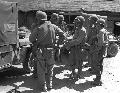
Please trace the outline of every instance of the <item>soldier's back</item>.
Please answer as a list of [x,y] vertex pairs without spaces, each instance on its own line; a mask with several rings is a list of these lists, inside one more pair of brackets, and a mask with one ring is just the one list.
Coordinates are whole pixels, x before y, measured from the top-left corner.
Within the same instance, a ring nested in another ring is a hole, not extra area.
[[49,22],[46,22],[40,26],[37,27],[38,32],[38,36],[37,37],[38,41],[41,41],[39,43],[42,45],[46,45],[47,44],[51,45],[53,43],[53,39],[55,39],[55,33],[53,25]]

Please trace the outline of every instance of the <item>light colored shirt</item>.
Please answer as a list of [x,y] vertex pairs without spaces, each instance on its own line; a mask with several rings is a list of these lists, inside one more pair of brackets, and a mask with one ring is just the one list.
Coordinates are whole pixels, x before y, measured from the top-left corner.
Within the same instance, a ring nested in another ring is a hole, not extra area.
[[76,28],[75,33],[72,40],[70,42],[71,46],[80,44],[85,43],[87,37],[86,30],[83,26],[82,29],[77,29]]

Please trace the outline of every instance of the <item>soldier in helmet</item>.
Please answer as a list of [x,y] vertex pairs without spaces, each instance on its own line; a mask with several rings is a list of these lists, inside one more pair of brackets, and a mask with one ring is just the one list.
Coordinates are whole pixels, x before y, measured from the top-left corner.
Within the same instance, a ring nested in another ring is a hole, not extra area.
[[50,22],[53,24],[56,24],[54,25],[58,26],[59,15],[57,13],[53,13],[51,16]]
[[[59,28],[63,30],[65,37],[68,37],[69,35],[69,34],[66,22],[64,21],[64,17],[61,13],[61,15],[59,15],[58,26]],[[69,52],[66,48],[62,47],[60,47],[59,52],[60,50],[58,57],[59,55],[58,59],[59,57],[59,62],[63,63],[62,62],[63,59],[62,56],[66,57],[65,56],[64,54],[67,54]],[[64,45],[64,44],[63,43],[63,45]]]
[[99,19],[98,21],[97,19],[96,26],[97,32],[97,36],[96,36],[98,40],[98,42],[96,42],[97,48],[96,49],[94,48],[95,55],[94,58],[95,59],[97,60],[94,60],[94,67],[95,73],[93,74],[96,74],[96,77],[93,83],[93,84],[98,85],[100,85],[102,83],[101,80],[101,76],[103,69],[103,62],[104,56],[106,49],[106,47],[108,43],[107,34],[107,30],[105,28],[105,20],[103,19]]
[[[51,23],[57,26],[58,26],[59,15],[57,13],[53,13],[51,16],[50,21]],[[57,61],[58,63],[59,59],[59,46],[57,41],[58,41],[56,37],[56,46],[57,46],[55,50],[56,50],[55,53],[55,61]]]
[[64,20],[64,16],[63,15],[59,15],[58,27],[59,26],[67,35],[67,31],[68,31],[66,22]]
[[54,57],[54,49],[56,34],[59,35],[59,39],[61,40],[61,44],[64,38],[63,31],[57,27],[57,26],[48,21],[47,22],[47,17],[46,13],[41,11],[37,11],[36,15],[37,21],[38,26],[36,27],[35,28],[33,32],[31,34],[29,38],[30,41],[33,45],[33,49],[35,53],[35,60],[37,63],[37,73],[40,84],[39,82],[40,86],[41,84],[41,88],[43,91],[50,90],[52,88],[52,84],[53,70],[54,62],[55,64]]
[[[82,56],[83,58],[82,51],[83,51],[82,47],[85,43],[87,34],[86,35],[86,30],[83,26],[83,24],[85,20],[83,16],[77,16],[74,21],[75,28],[75,32],[72,40],[68,42],[68,44],[66,46],[67,49],[70,49],[70,57],[69,55],[70,59],[69,63],[72,70],[72,72],[71,77],[76,79],[80,78],[82,67],[83,61]],[[76,73],[75,72],[76,67],[78,70],[78,74]]]
[[[93,48],[94,46],[94,40],[96,39],[92,39],[97,35],[97,29],[96,31],[95,24],[96,22],[99,18],[95,15],[93,15],[88,18],[89,22],[88,32],[87,37],[87,42],[90,46],[90,51],[92,51],[95,49]],[[89,51],[88,56],[88,65],[91,66],[91,69],[88,70],[92,73],[93,72],[94,72],[93,64],[94,66],[93,61],[93,59],[94,55],[91,55],[91,53]]]

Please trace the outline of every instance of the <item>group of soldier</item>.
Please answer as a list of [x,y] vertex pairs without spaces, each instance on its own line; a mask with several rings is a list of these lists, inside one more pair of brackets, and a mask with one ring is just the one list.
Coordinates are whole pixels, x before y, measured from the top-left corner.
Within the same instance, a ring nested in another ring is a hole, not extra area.
[[[31,48],[28,50],[26,60],[28,60],[30,56],[29,54],[32,53],[32,57],[34,60],[34,69],[33,74],[35,78],[38,78],[40,86],[40,89],[44,90],[44,91],[52,89],[53,74],[54,66],[56,62],[57,61],[61,61],[62,59],[60,50],[68,51],[69,57],[67,65],[69,65],[70,69],[72,73],[69,78],[76,79],[80,79],[83,65],[84,57],[84,52],[87,51],[88,55],[88,64],[91,68],[89,69],[90,73],[94,74],[97,76],[92,84],[98,85],[101,84],[101,76],[103,69],[103,65],[102,65],[107,45],[107,36],[105,26],[106,26],[105,21],[104,19],[100,18],[99,18],[95,15],[90,16],[87,20],[90,22],[86,25],[90,25],[87,31],[83,26],[86,20],[83,16],[77,16],[74,20],[74,33],[72,34],[70,33],[64,20],[64,16],[56,13],[51,14],[51,18],[48,22],[47,18],[47,14],[45,12],[41,11],[37,11],[36,14],[36,23],[33,23],[31,27],[31,34],[29,38],[29,40],[32,44]],[[76,69],[78,69],[77,73],[76,74]],[[63,45],[62,46],[62,47],[59,46]]]

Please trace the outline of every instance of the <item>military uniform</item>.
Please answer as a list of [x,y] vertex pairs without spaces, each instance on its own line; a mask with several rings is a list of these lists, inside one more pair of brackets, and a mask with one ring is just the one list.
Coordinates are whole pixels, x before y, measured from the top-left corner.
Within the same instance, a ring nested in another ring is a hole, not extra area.
[[97,34],[97,31],[95,27],[95,24],[98,19],[99,18],[95,15],[93,15],[88,18],[89,20],[89,26],[88,31],[87,38],[86,42],[90,45],[90,49],[89,50],[91,51],[88,51],[88,63],[90,67],[91,65],[91,67],[90,71],[94,71],[94,60],[96,60],[96,57],[95,56],[97,55],[91,52],[94,51],[95,46],[96,48],[95,41],[96,39],[95,38]]
[[[82,68],[83,61],[82,57],[83,59],[83,51],[82,47],[85,43],[87,34],[86,33],[86,29],[83,27],[78,28],[80,27],[78,26],[79,27],[75,29],[75,32],[72,40],[70,41],[69,42],[68,47],[66,48],[70,47],[70,54],[69,59],[70,57],[69,64],[71,66],[72,70],[73,77],[77,78],[79,78],[80,77]],[[81,22],[80,23],[78,22],[77,24],[80,24],[82,26],[84,21],[83,22],[84,18],[80,16],[80,19],[78,16],[75,20],[79,19],[77,20]],[[77,77],[76,76],[75,72],[74,72],[77,67],[78,71]],[[75,23],[76,25],[76,21]]]
[[58,25],[58,23],[59,17],[57,13],[53,13],[51,16],[51,20],[50,18],[51,23],[56,25],[57,27]]
[[[30,72],[29,65],[28,65],[28,61],[30,64],[34,64],[33,67],[35,69],[33,70],[33,76],[34,78],[37,78],[36,72],[37,73],[37,63],[34,61],[34,49],[33,49],[33,46],[30,45],[30,46],[25,48],[24,55],[22,56],[22,60],[23,60],[23,67],[26,72]],[[30,30],[31,31],[31,34],[37,26],[37,23],[34,23],[31,25],[31,29]],[[32,54],[32,55],[31,55]],[[23,57],[24,56],[24,57]]]
[[[64,20],[64,16],[63,15],[59,15],[58,26],[64,33],[64,34],[66,38],[69,36],[68,33],[69,35],[67,25],[65,21]],[[63,46],[64,47],[60,47],[59,49],[58,60],[60,63],[66,64],[65,63],[63,60],[63,59],[67,59],[69,51]],[[62,45],[64,45],[63,43]]]
[[105,21],[103,19],[99,19],[97,22],[97,24],[96,24],[98,28],[97,27],[98,32],[97,36],[98,42],[96,43],[97,47],[95,52],[96,54],[96,60],[94,70],[95,68],[96,79],[94,81],[96,82],[92,83],[97,85],[101,84],[101,80],[100,82],[101,78],[101,75],[103,71],[103,62],[104,56],[103,55],[105,54],[106,48],[108,42],[107,37],[107,33],[105,28],[104,30],[104,25],[102,28],[102,26],[100,26],[105,24]]
[[97,53],[93,51],[97,48],[97,47],[95,43],[98,41],[96,35],[97,37],[97,31],[95,27],[92,27],[89,29],[90,33],[89,32],[88,36],[87,40],[88,38],[87,42],[90,46],[90,48],[88,52],[88,62],[91,67],[92,72],[94,72],[95,61],[96,59],[96,54],[94,53]]
[[61,39],[65,37],[64,36],[62,30],[57,27],[56,25],[52,24],[51,23],[51,22],[46,21],[46,22],[34,29],[33,33],[31,34],[29,38],[30,42],[32,42],[35,47],[34,49],[36,52],[36,56],[35,60],[37,61],[37,70],[38,78],[40,83],[39,83],[40,85],[45,87],[46,85],[48,90],[49,89],[52,88],[52,82],[53,70],[53,66],[55,62],[54,59],[54,45],[55,39],[56,34],[58,34],[61,40],[61,43],[63,39]]
[[64,16],[63,15],[59,15],[59,19],[58,24],[59,28],[66,33],[68,31],[66,22],[64,20]]

